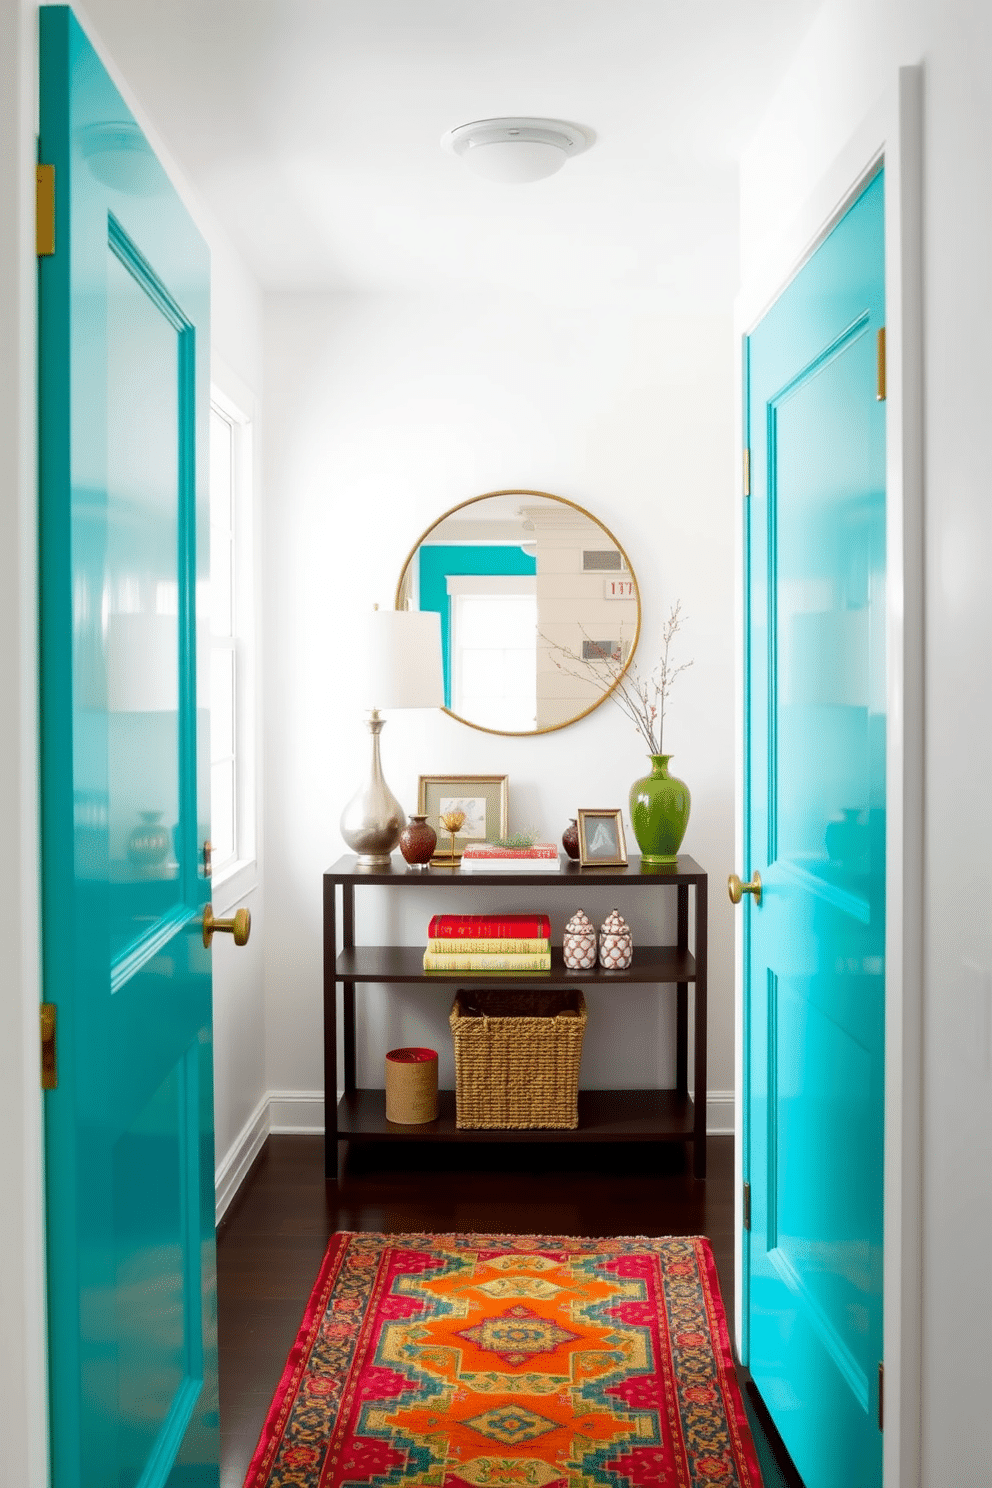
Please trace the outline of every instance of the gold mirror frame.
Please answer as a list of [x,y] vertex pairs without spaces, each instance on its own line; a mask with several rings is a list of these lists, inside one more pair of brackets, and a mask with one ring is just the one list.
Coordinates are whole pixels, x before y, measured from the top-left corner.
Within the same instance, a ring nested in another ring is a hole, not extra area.
[[633,582],[637,608],[635,630],[623,668],[617,679],[588,707],[563,722],[527,730],[503,730],[474,722],[446,707],[441,710],[455,720],[479,731],[502,736],[527,738],[558,731],[572,725],[593,712],[608,699],[632,663],[640,635],[641,621],[640,587],[626,550],[608,527],[588,509],[567,498],[544,491],[520,488],[510,488],[487,492],[458,503],[444,512],[423,531],[408,553],[402,565],[393,606],[398,609],[403,605],[402,591],[406,575],[422,544],[438,526],[455,514],[482,501],[497,497],[514,496],[543,498],[570,508],[597,526],[620,553],[627,573]]

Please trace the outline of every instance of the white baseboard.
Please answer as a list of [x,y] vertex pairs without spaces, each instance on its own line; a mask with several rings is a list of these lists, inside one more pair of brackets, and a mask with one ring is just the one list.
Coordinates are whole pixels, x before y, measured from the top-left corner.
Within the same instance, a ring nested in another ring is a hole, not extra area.
[[[322,1135],[324,1128],[324,1091],[270,1091],[263,1097],[216,1170],[216,1221],[220,1221],[270,1132],[276,1134]],[[735,1097],[731,1090],[707,1092],[707,1135],[734,1135]]]
[[270,1131],[269,1106],[269,1095],[264,1095],[215,1170],[215,1222],[219,1223],[244,1179],[253,1161],[260,1151]]
[[[322,1134],[324,1130],[324,1091],[271,1091],[268,1095],[270,1131],[274,1133],[285,1134]],[[343,1092],[338,1092],[339,1099]]]
[[706,1122],[707,1136],[735,1135],[735,1092],[731,1090],[712,1090],[707,1093],[706,1113]]

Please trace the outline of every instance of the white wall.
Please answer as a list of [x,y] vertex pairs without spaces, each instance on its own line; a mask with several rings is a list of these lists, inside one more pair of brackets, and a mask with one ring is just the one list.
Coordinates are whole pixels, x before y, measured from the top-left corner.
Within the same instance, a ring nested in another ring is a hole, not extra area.
[[809,195],[902,64],[924,64],[924,114],[925,680],[926,702],[923,1077],[922,1483],[927,1487],[987,1485],[992,1454],[992,1417],[987,1404],[988,1341],[992,1327],[992,1283],[987,1256],[992,1210],[992,948],[987,860],[992,818],[987,757],[992,712],[987,681],[992,630],[987,599],[992,530],[988,449],[989,408],[992,404],[992,285],[988,249],[992,227],[992,178],[987,165],[992,130],[992,9],[981,0],[830,0],[818,17],[744,159],[742,174],[742,250],[746,280],[759,275],[770,238]]
[[[267,493],[263,562],[266,623],[267,1058],[269,1088],[301,1097],[280,1107],[283,1121],[305,1123],[306,1093],[321,1090],[321,874],[345,849],[337,828],[342,807],[367,774],[369,751],[354,670],[355,616],[374,602],[390,606],[406,552],[438,514],[462,499],[499,488],[522,487],[567,496],[599,516],[629,552],[643,595],[642,658],[657,658],[662,620],[677,597],[688,616],[679,653],[696,661],[674,692],[665,745],[693,794],[693,812],[684,846],[719,882],[730,868],[733,843],[732,480],[733,359],[730,310],[683,316],[603,306],[574,312],[527,297],[273,296],[266,301]],[[535,738],[504,738],[475,731],[440,714],[393,714],[382,736],[385,776],[405,806],[415,809],[418,773],[508,772],[511,828],[532,824],[556,840],[578,806],[624,806],[631,782],[648,768],[638,735],[617,709],[607,704],[577,725]],[[592,1087],[672,1081],[671,1023],[654,991],[592,998],[582,1080]],[[382,1084],[382,1054],[396,1044],[427,1041],[441,1051],[441,1083],[453,1081],[446,991],[360,989],[359,1082]],[[725,895],[711,895],[710,1087],[732,1087],[732,911]],[[358,894],[359,938],[423,943],[426,899],[403,915],[371,890]],[[627,896],[635,939],[652,939],[645,896]],[[577,905],[568,894],[548,896],[556,935]],[[602,916],[613,906],[608,890],[581,895],[587,913]]]

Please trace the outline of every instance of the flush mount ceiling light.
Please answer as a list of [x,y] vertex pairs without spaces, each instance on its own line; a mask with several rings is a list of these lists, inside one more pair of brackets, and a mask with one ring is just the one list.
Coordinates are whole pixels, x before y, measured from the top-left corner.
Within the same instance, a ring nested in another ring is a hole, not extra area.
[[491,180],[512,184],[524,183],[550,176],[559,170],[566,160],[590,147],[595,137],[591,131],[560,120],[512,117],[482,120],[460,126],[447,132],[441,139],[442,148],[464,159],[475,172]]

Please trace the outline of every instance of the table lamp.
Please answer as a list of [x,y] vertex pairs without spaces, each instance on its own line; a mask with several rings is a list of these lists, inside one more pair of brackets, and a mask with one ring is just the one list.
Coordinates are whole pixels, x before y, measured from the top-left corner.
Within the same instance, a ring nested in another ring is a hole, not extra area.
[[443,707],[444,699],[439,615],[432,611],[388,611],[375,608],[369,617],[364,692],[371,710],[368,725],[372,739],[371,773],[369,779],[344,808],[339,828],[348,847],[358,855],[357,867],[372,869],[389,867],[391,852],[397,847],[404,822],[404,812],[382,776],[379,737],[385,722],[379,709]]

